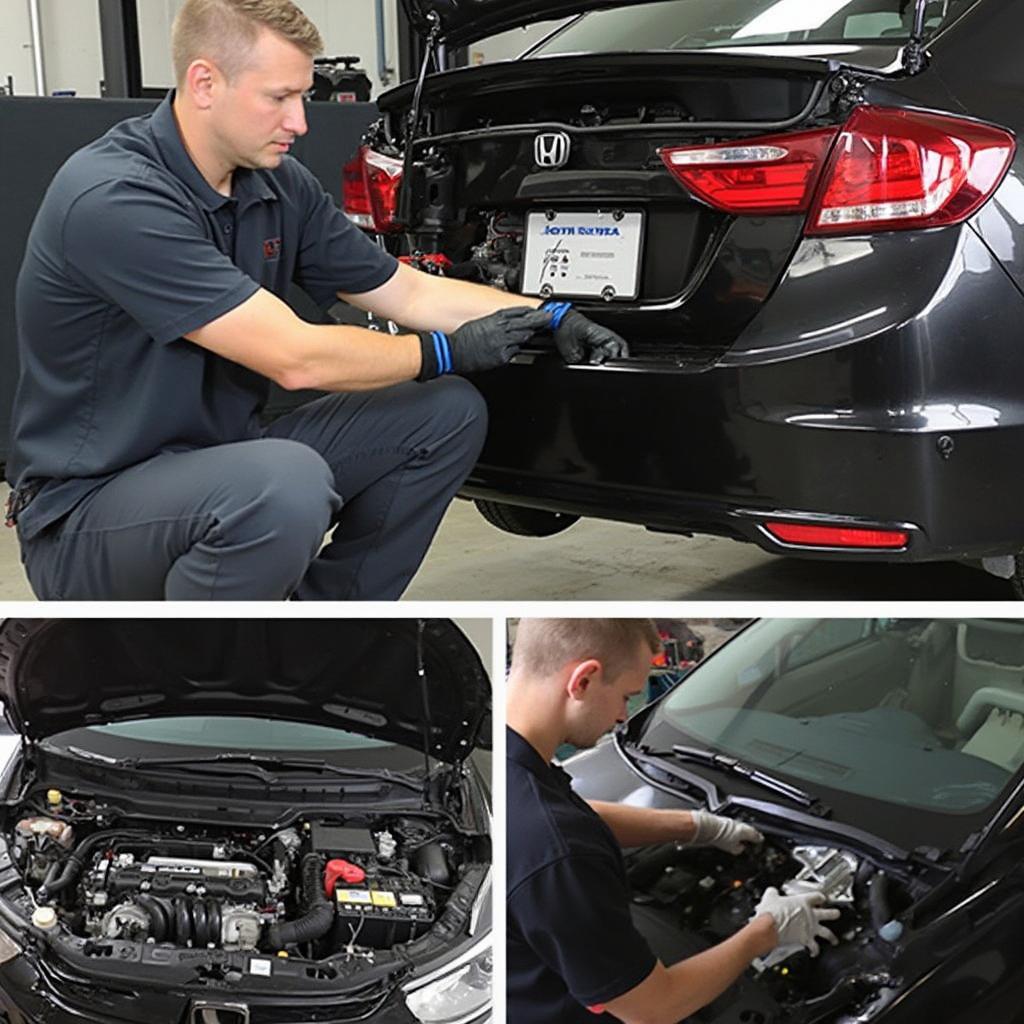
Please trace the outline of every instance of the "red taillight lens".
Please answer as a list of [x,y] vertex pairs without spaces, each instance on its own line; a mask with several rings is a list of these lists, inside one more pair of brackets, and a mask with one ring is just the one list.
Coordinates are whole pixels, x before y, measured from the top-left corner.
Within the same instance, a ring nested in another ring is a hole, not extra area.
[[667,147],[658,152],[669,171],[690,191],[716,209],[735,214],[756,215],[802,212],[808,209],[826,157],[838,133],[837,127],[790,134],[745,140],[741,142],[707,147]]
[[773,538],[787,544],[814,547],[865,549],[895,549],[907,547],[909,535],[906,531],[824,526],[779,522],[764,523],[765,528]]
[[357,226],[373,231],[374,226],[369,194],[366,185],[361,153],[343,166],[342,191],[344,211]]
[[359,226],[382,233],[398,231],[402,227],[396,220],[398,196],[404,166],[400,160],[378,153],[366,146],[362,146],[357,157],[345,165],[343,171],[343,200],[345,213]]
[[736,215],[766,215],[809,211],[807,235],[843,234],[930,227],[959,223],[973,215],[995,191],[1010,165],[1016,145],[1013,135],[1002,129],[950,116],[864,105],[855,110],[844,127],[762,137],[704,147],[669,147],[659,151],[665,166],[689,191],[716,209]]
[[849,234],[867,230],[891,230],[940,226],[963,222],[979,209],[1000,183],[1015,152],[1015,137],[1001,129],[953,117],[910,111],[867,106],[856,109],[844,128],[835,147],[808,222],[807,234]]

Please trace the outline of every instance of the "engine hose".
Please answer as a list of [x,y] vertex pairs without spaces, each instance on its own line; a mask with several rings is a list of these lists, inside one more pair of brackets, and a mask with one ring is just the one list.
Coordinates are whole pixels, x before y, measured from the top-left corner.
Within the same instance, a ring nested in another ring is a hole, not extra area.
[[174,897],[172,902],[174,929],[174,940],[177,945],[186,946],[193,939],[193,927],[190,903],[183,897]]
[[39,901],[44,902],[57,893],[65,889],[75,882],[94,847],[122,839],[146,840],[150,838],[148,833],[125,831],[95,833],[82,841],[74,852],[70,854],[60,873],[51,882],[49,871],[46,880],[39,890]]
[[323,864],[318,854],[308,854],[302,859],[301,868],[303,904],[307,909],[303,916],[293,921],[274,923],[268,928],[267,941],[272,949],[280,950],[290,945],[312,941],[324,937],[332,926],[336,910],[324,893],[322,884]]
[[206,901],[207,927],[210,942],[220,946],[222,942],[222,916],[220,904],[216,900],[210,899]]
[[868,889],[868,898],[872,925],[876,931],[891,920],[891,912],[888,899],[888,878],[884,872],[878,871],[871,879]]
[[163,942],[167,936],[170,918],[168,909],[164,902],[156,897],[145,893],[136,896],[136,903],[147,915],[150,923],[149,936],[156,942]]
[[211,940],[208,931],[208,921],[207,904],[202,900],[196,900],[192,906],[193,930],[194,942],[196,946],[205,947]]

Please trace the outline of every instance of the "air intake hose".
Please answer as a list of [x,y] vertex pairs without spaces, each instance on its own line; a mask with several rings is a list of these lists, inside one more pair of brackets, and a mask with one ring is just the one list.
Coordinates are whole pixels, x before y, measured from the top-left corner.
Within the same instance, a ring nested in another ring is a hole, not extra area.
[[279,950],[291,945],[312,941],[324,937],[334,924],[335,907],[326,897],[323,887],[323,864],[318,854],[307,854],[301,861],[301,871],[304,915],[296,920],[272,924],[267,930],[267,942],[272,949]]

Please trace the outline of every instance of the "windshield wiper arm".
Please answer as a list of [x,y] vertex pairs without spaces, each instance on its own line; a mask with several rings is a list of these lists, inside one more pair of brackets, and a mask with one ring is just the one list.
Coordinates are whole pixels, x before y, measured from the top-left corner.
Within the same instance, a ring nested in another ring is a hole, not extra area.
[[411,775],[386,769],[350,768],[334,765],[322,760],[293,758],[280,758],[275,756],[228,752],[201,758],[187,757],[124,758],[116,762],[117,766],[135,769],[164,768],[187,768],[196,766],[240,763],[262,769],[271,769],[263,773],[263,777],[273,778],[276,771],[309,771],[333,775],[352,780],[372,780],[406,787],[421,791],[423,783],[421,779]]
[[702,749],[675,744],[672,748],[672,756],[684,761],[705,765],[719,771],[740,776],[752,784],[772,791],[824,816],[831,812],[817,798],[793,785],[746,764],[734,757]]

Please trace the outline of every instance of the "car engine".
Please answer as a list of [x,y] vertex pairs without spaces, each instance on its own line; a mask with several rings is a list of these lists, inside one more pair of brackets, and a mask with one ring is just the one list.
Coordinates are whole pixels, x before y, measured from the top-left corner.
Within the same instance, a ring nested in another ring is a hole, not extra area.
[[431,929],[473,857],[472,839],[455,832],[441,815],[308,820],[274,831],[169,825],[151,828],[112,826],[91,812],[60,816],[26,815],[17,822],[8,846],[34,905],[82,939],[164,944],[180,948],[274,952],[293,950],[318,958],[340,954],[354,957],[414,940]]
[[750,920],[766,888],[775,887],[782,894],[824,893],[829,904],[842,912],[829,926],[839,941],[835,947],[824,942],[817,958],[801,947],[780,947],[755,963],[738,984],[694,1019],[711,1021],[740,1020],[763,1024],[778,1020],[819,1019],[819,1013],[848,1011],[874,998],[893,981],[889,975],[893,946],[903,931],[897,915],[912,901],[903,884],[852,852],[828,846],[770,838],[761,846],[734,857],[716,850],[666,844],[638,852],[627,861],[633,895],[633,916],[638,928],[664,963],[679,962],[729,937]]

